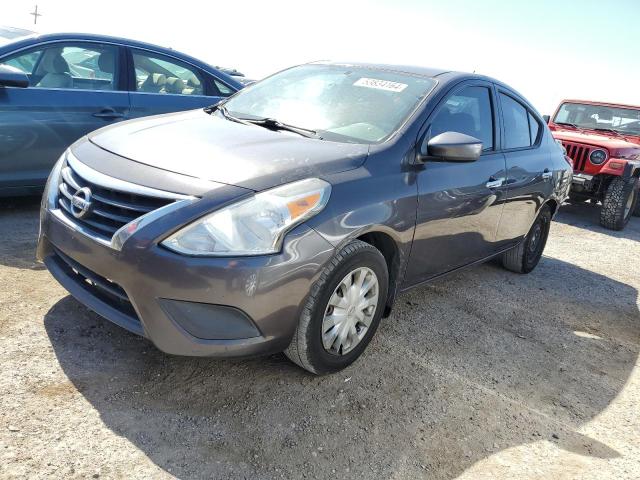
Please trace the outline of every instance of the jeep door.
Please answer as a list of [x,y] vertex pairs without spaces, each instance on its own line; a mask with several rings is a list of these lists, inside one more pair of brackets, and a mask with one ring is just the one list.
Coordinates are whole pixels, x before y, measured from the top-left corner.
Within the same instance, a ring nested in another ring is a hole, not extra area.
[[507,169],[506,182],[507,190],[503,218],[497,233],[497,242],[504,247],[518,242],[529,230],[541,205],[552,195],[554,186],[552,180],[555,168],[553,158],[547,149],[541,146],[545,128],[539,115],[521,98],[511,91],[498,87],[497,92],[502,122],[502,149],[505,155]]
[[499,137],[495,92],[490,82],[470,81],[458,85],[442,100],[426,123],[419,141],[426,137],[431,138],[448,131],[458,132],[473,136],[483,141],[483,153],[477,161],[461,162],[427,161],[417,174],[418,194],[417,217],[414,239],[405,277],[407,285],[415,284],[474,261],[487,257],[496,252],[496,233],[501,217],[505,192],[504,180],[506,176],[504,155],[498,151]]
[[0,87],[0,189],[11,188],[23,189],[43,186],[54,163],[70,144],[90,132],[113,122],[127,118],[129,107],[129,96],[120,83],[120,47],[110,44],[91,42],[63,41],[43,44],[1,58],[0,62],[20,69],[29,76],[30,84],[27,88]]

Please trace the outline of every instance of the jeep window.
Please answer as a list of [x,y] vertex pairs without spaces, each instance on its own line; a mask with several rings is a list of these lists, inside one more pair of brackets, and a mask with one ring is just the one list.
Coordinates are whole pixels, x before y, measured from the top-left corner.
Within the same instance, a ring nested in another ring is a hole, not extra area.
[[438,112],[431,125],[431,138],[447,131],[463,133],[482,140],[484,151],[493,150],[493,119],[489,89],[485,87],[467,87],[451,96]]
[[562,104],[555,117],[553,122],[559,124],[572,124],[579,128],[597,130],[611,130],[623,133],[635,135],[640,135],[640,109],[627,108],[602,105],[593,105],[568,102]]
[[377,143],[383,141],[397,131],[421,102],[429,95],[436,83],[433,79],[419,75],[360,67],[328,65],[304,65],[283,71],[241,91],[225,103],[226,110],[235,117],[249,119],[274,119],[282,123],[316,131],[323,139],[363,143]]
[[531,134],[529,122],[529,112],[522,104],[506,94],[500,93],[504,124],[505,142],[504,149],[510,149],[528,147],[534,143],[535,139],[531,141]]

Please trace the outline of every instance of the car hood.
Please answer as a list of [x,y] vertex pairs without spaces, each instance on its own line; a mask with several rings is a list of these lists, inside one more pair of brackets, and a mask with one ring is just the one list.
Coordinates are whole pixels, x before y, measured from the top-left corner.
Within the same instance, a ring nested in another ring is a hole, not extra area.
[[360,167],[366,159],[369,149],[368,145],[332,142],[303,137],[295,133],[280,131],[276,132],[257,126],[241,124],[199,110],[151,117],[125,122],[99,130],[89,135],[89,141],[103,149],[136,162],[167,171],[215,182],[238,186],[257,191],[304,178],[322,176]]
[[604,147],[611,149],[616,149],[633,147],[638,148],[640,143],[640,137],[627,136],[624,138],[613,135],[602,134],[586,131],[582,132],[571,130],[558,129],[557,127],[552,132],[554,138],[566,141]]

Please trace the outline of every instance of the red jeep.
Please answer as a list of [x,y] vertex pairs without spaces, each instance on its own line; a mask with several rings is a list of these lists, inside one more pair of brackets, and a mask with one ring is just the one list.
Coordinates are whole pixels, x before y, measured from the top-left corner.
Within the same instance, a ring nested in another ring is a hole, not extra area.
[[575,202],[583,202],[589,200],[602,203],[600,222],[606,228],[620,230],[626,226],[631,215],[640,216],[640,206],[638,206],[638,188],[640,172],[640,107],[589,101],[565,100],[560,105],[554,115],[548,122],[554,138],[562,143],[573,162],[574,174],[569,199]]

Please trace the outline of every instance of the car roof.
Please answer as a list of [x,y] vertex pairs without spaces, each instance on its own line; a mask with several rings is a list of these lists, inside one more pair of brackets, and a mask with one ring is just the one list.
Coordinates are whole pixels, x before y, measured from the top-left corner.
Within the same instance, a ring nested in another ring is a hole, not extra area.
[[312,64],[344,66],[351,66],[376,70],[382,70],[400,73],[405,73],[432,78],[443,74],[454,73],[448,70],[420,66],[406,65],[383,64],[375,63],[353,62],[331,61],[318,61],[310,63]]
[[573,103],[591,105],[600,106],[617,107],[635,109],[640,109],[640,106],[628,104],[607,102],[599,101],[581,100],[575,99],[565,99],[560,102],[560,105],[567,103]]
[[184,60],[214,74],[235,88],[240,89],[244,86],[231,76],[220,69],[210,64],[192,56],[166,47],[127,38],[86,33],[65,32],[62,33],[37,34],[19,38],[9,43],[0,46],[0,55],[7,53],[14,49],[19,49],[45,42],[71,40],[101,42],[121,44],[135,48],[148,49]]

